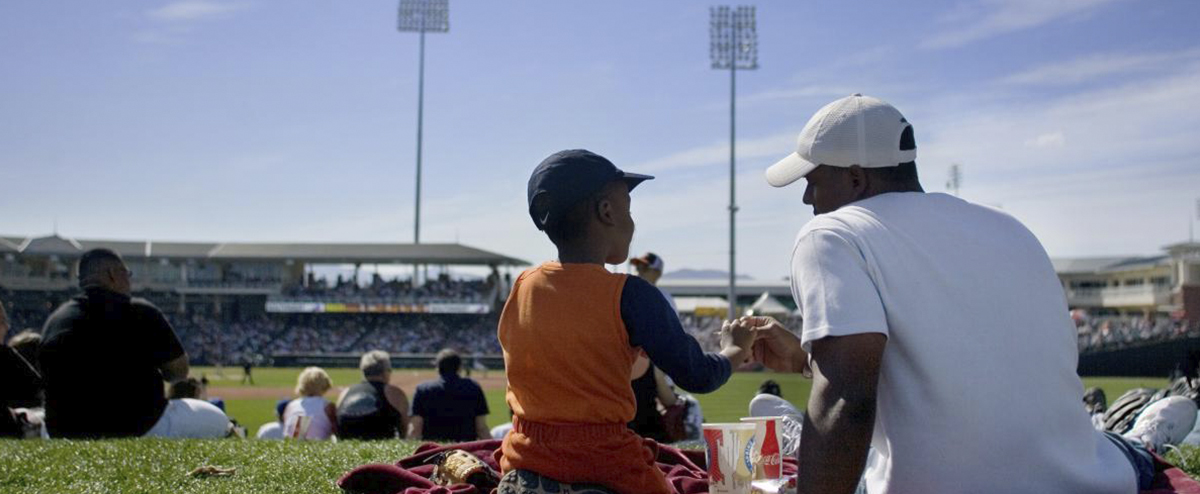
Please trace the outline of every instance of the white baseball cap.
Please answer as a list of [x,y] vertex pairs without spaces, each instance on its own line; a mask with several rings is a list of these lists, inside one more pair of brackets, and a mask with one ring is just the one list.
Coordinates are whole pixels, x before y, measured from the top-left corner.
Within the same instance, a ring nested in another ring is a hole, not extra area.
[[765,173],[768,184],[777,187],[783,187],[800,179],[820,165],[847,167],[855,165],[865,168],[888,167],[915,161],[916,149],[911,126],[898,110],[882,100],[858,93],[829,103],[814,114],[798,136],[798,150],[768,168]]

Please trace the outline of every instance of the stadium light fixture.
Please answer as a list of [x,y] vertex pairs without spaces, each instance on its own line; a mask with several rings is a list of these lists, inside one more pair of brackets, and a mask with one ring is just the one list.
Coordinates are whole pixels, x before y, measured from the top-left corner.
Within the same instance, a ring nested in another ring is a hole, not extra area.
[[730,149],[729,252],[728,318],[732,320],[737,316],[736,277],[736,251],[735,216],[737,211],[735,189],[736,159],[735,145],[736,131],[736,71],[741,70],[753,70],[758,69],[756,19],[754,6],[715,6],[710,8],[710,53],[712,68],[719,70],[730,70]]
[[420,226],[423,130],[423,105],[425,38],[425,32],[443,33],[449,31],[449,15],[448,0],[401,0],[399,5],[398,28],[399,32],[419,32],[418,100],[417,123],[415,210],[414,231],[414,244],[420,244]]
[[[424,62],[425,56],[425,32],[449,32],[449,11],[448,0],[401,0],[399,5],[398,20],[398,31],[403,32],[419,32],[418,102],[417,123],[416,167],[414,225],[414,244],[420,244],[421,191],[422,175],[423,126]],[[420,265],[414,265],[413,276],[413,284],[417,285],[420,272]]]

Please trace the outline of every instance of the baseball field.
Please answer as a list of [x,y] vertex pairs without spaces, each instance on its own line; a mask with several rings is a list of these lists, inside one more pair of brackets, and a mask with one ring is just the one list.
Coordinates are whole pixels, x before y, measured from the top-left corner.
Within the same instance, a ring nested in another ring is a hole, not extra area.
[[[210,381],[208,395],[225,399],[227,413],[248,429],[252,435],[261,424],[274,420],[274,406],[279,399],[295,397],[293,391],[300,368],[256,368],[252,370],[254,384],[243,384],[242,368],[223,368],[201,367],[193,368],[192,375],[206,375]],[[802,407],[807,400],[811,382],[795,374],[757,373],[735,373],[727,384],[715,393],[696,395],[707,421],[713,422],[736,421],[747,414],[748,403],[764,380],[772,379],[780,384],[785,398]],[[485,392],[491,413],[488,418],[489,427],[509,421],[508,409],[504,401],[504,379],[502,371],[490,371],[485,375],[475,371],[471,377],[480,383]],[[1087,378],[1084,386],[1098,386],[1105,390],[1110,401],[1127,390],[1136,387],[1165,387],[1166,379],[1114,378]],[[437,377],[433,370],[395,369],[391,381],[405,391],[411,400],[414,390],[419,383]],[[335,387],[326,395],[330,401],[335,401],[342,388],[360,382],[363,378],[357,369],[342,368],[338,369],[327,369]]]
[[[161,493],[341,493],[334,482],[349,469],[367,463],[391,463],[410,453],[417,445],[410,441],[362,442],[294,442],[290,441],[128,439],[101,441],[76,441],[0,440],[0,493]],[[299,369],[255,368],[253,374],[255,384],[241,384],[241,369],[193,369],[210,377],[210,396],[224,398],[229,414],[253,432],[260,424],[274,419],[273,405],[278,399],[289,397]],[[801,404],[808,398],[809,382],[797,376],[762,373],[738,373],[718,392],[697,396],[708,421],[730,421],[745,415],[747,402],[764,379],[772,378],[781,384],[785,398]],[[509,420],[503,400],[503,377],[495,371],[487,376],[474,375],[484,386],[492,413],[488,423],[495,424]],[[1104,388],[1110,400],[1132,387],[1162,387],[1165,379],[1088,378],[1084,384]],[[1167,457],[1194,477],[1200,476],[1200,448],[1186,447],[1169,453]],[[432,371],[395,370],[393,381],[410,393],[420,381],[434,377]],[[328,394],[332,400],[340,387],[359,381],[357,369],[329,369],[336,388]],[[237,468],[233,475],[218,477],[187,475],[194,469],[206,465]]]

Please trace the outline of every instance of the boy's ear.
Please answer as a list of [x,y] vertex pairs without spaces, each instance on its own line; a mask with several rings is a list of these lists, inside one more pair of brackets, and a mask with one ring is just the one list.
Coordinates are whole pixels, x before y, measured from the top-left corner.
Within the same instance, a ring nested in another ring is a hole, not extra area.
[[602,196],[596,203],[595,210],[598,220],[604,225],[616,225],[613,205],[611,199],[606,196]]

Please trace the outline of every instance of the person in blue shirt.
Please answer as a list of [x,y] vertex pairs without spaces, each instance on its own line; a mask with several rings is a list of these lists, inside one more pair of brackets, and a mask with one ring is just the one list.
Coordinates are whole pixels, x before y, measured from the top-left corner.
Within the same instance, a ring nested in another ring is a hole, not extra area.
[[453,442],[463,442],[492,437],[485,421],[489,411],[482,388],[474,380],[459,376],[463,361],[458,353],[450,349],[445,349],[437,354],[434,362],[438,369],[439,378],[420,384],[414,393],[408,439]]

